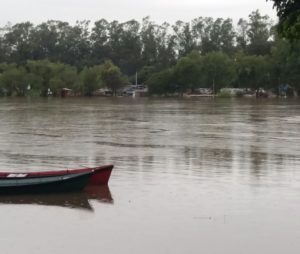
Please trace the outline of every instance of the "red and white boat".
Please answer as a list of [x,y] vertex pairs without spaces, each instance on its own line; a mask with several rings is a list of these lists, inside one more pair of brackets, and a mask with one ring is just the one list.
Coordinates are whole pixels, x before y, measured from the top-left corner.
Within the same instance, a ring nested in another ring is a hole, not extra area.
[[0,193],[17,192],[59,192],[79,190],[83,189],[89,185],[99,185],[108,184],[109,179],[114,165],[103,165],[105,166],[93,167],[88,167],[79,169],[63,170],[56,171],[34,172],[0,172]]

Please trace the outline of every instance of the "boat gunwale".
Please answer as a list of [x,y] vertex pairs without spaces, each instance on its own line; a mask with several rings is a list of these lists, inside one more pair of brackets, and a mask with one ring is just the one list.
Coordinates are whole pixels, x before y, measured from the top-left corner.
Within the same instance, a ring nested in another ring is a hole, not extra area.
[[[40,178],[58,176],[70,175],[80,173],[86,173],[90,172],[91,174],[96,173],[98,173],[106,171],[110,171],[114,168],[112,164],[108,164],[106,165],[95,167],[88,167],[77,169],[57,170],[50,171],[30,172],[19,171],[17,172],[0,172],[0,180],[9,179],[13,179],[36,178]],[[16,175],[15,177],[12,175]],[[11,175],[13,176],[8,176]]]

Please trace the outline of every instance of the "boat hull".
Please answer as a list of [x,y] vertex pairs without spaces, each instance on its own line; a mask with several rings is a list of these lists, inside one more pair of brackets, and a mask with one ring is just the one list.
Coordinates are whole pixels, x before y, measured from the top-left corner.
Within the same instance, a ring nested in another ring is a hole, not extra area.
[[89,181],[88,185],[101,185],[108,184],[109,179],[113,168],[113,165],[109,165],[105,166],[99,167],[94,168],[94,170],[89,180]]
[[10,177],[0,180],[0,194],[28,193],[54,193],[65,192],[78,191],[84,189],[88,182],[91,176],[91,172],[84,172],[80,173],[65,175],[53,176],[39,177]]
[[12,177],[21,178],[39,178],[52,177],[67,176],[82,173],[89,173],[89,178],[87,184],[88,185],[101,185],[108,184],[109,179],[113,168],[113,165],[103,165],[105,166],[95,167],[88,167],[79,169],[63,170],[54,171],[34,172],[0,172],[0,182],[8,178],[14,178]]

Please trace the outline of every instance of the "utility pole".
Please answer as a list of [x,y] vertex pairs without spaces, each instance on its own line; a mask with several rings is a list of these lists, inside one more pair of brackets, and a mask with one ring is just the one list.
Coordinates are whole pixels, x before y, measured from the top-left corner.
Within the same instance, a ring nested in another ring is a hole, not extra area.
[[135,77],[135,83],[137,89],[137,84],[138,86],[137,81],[137,71]]

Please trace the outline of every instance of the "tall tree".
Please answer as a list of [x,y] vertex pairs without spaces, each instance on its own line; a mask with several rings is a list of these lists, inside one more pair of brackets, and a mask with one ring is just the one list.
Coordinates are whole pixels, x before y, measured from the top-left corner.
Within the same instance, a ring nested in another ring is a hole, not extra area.
[[92,29],[92,32],[90,37],[92,46],[91,59],[91,63],[94,64],[100,64],[109,59],[111,54],[111,49],[108,43],[109,41],[109,33],[108,35],[109,29],[109,22],[104,19],[99,20],[95,22],[95,23]]
[[225,19],[219,18],[215,20],[212,18],[206,18],[200,17],[193,20],[192,23],[192,32],[196,47],[203,55],[215,51],[222,51],[228,54],[232,54],[234,51],[235,36],[235,32],[233,28],[232,19]]
[[248,21],[242,18],[240,19],[239,20],[237,26],[237,34],[236,38],[237,44],[238,49],[244,51],[245,53],[248,42],[247,32],[248,28]]
[[181,57],[186,55],[192,51],[195,47],[194,41],[192,35],[190,25],[189,23],[178,20],[173,27],[173,29],[175,33],[177,42],[176,44],[177,48],[178,56]]
[[235,49],[235,45],[234,47],[235,42],[236,34],[234,30],[234,25],[233,27],[232,19],[224,19],[221,25],[220,34],[220,47],[222,51],[223,52],[230,55],[234,53]]
[[7,62],[7,61],[9,58],[10,49],[9,45],[5,39],[5,35],[8,31],[11,28],[9,27],[11,26],[7,25],[3,27],[0,27],[0,63]]
[[67,46],[66,52],[69,54],[66,57],[66,61],[63,61],[63,62],[76,66],[81,69],[85,66],[89,65],[89,61],[91,52],[90,37],[89,27],[90,21],[86,20],[82,21],[77,21],[75,25],[70,27],[68,30],[67,36],[65,42]]
[[274,2],[274,7],[276,8],[279,19],[278,29],[281,36],[285,37],[291,40],[300,39],[300,1],[298,0],[270,0]]
[[157,38],[157,25],[149,19],[151,18],[149,17],[145,17],[142,22],[142,28],[140,34],[142,44],[142,48],[141,55],[143,65],[150,66],[148,65],[153,65],[157,64],[158,51]]
[[157,31],[156,39],[157,43],[157,51],[158,53],[156,67],[161,70],[161,69],[169,67],[175,64],[176,62],[176,54],[175,50],[176,44],[176,36],[172,34],[169,33],[170,25],[169,23],[165,22],[162,25],[158,26]]
[[247,31],[247,35],[249,39],[249,42],[248,51],[250,54],[261,55],[270,54],[271,44],[269,40],[271,36],[271,30],[270,32],[271,27],[270,18],[266,15],[262,16],[258,10],[256,10],[249,15],[250,20],[248,24],[249,27]]
[[127,75],[131,75],[135,74],[137,70],[138,70],[141,63],[141,50],[142,46],[139,33],[140,27],[140,23],[135,20],[132,20],[122,23],[122,33],[119,35],[121,39],[121,49],[119,57],[119,61],[117,61],[118,65],[122,71],[123,72]]
[[33,59],[36,60],[48,59],[54,61],[58,61],[59,59],[57,49],[59,41],[59,34],[58,27],[60,26],[60,22],[58,21],[52,21],[54,20],[50,21],[44,22],[38,25],[34,30],[32,34],[32,41]]
[[32,59],[32,44],[31,46],[32,40],[31,41],[32,32],[34,27],[32,23],[28,22],[24,22],[26,23],[19,23],[11,27],[8,31],[4,36],[4,40],[7,45],[9,45],[9,49],[8,47],[10,58],[10,62],[13,62],[19,64],[24,64],[28,59]]
[[141,45],[139,34],[139,29],[140,25],[136,20],[132,20],[122,23],[115,21],[111,22],[109,26],[109,45],[111,49],[111,55],[110,59],[111,59],[113,63],[117,64],[125,74],[130,75],[134,74],[138,68],[140,63]]

